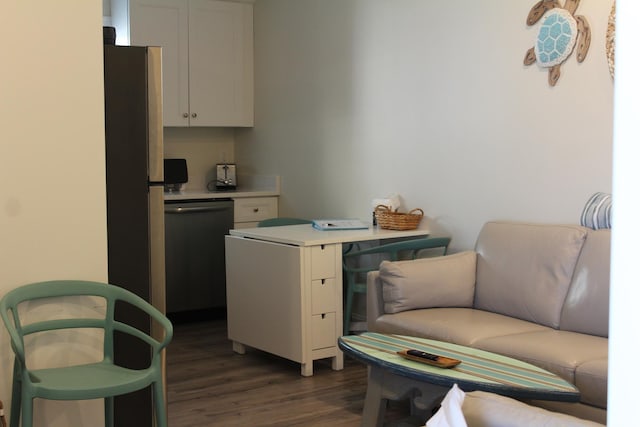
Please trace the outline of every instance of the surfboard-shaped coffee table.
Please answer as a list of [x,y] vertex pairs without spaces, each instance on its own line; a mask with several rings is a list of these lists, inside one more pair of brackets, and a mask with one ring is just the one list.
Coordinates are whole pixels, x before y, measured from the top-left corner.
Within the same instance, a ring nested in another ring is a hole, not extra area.
[[[338,341],[339,348],[346,354],[368,365],[369,369],[368,384],[363,413],[362,426],[382,426],[387,400],[399,400],[410,398],[414,409],[426,421],[435,405],[454,383],[464,391],[482,390],[520,399],[530,399],[578,402],[581,395],[575,386],[554,374],[531,364],[497,354],[468,347],[434,340],[405,336],[374,333],[367,332],[359,335],[342,336]],[[458,359],[461,363],[451,368],[441,368],[401,357],[397,352],[412,349],[449,358]]]

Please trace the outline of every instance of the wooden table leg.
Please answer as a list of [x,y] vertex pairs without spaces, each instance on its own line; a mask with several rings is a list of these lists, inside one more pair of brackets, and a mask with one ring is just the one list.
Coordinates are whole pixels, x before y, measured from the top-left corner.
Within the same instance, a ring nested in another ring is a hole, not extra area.
[[383,382],[383,372],[381,369],[369,367],[368,370],[368,381],[361,425],[363,427],[382,427],[384,420],[386,410],[387,400],[383,398],[382,388]]
[[425,421],[430,417],[432,411],[449,389],[449,387],[439,386],[415,380],[391,373],[383,368],[375,367],[368,367],[368,381],[361,427],[382,427],[384,422],[386,407],[389,400],[397,400],[410,399],[412,415],[416,415]]
[[245,345],[241,343],[236,341],[232,341],[232,348],[235,353],[240,354],[244,354],[246,353],[246,349]]
[[308,377],[313,376],[313,361],[310,361],[306,363],[301,363],[301,375],[305,377]]
[[342,370],[344,367],[344,356],[343,354],[340,350],[337,355],[333,357],[331,362],[332,364],[332,369],[335,370]]

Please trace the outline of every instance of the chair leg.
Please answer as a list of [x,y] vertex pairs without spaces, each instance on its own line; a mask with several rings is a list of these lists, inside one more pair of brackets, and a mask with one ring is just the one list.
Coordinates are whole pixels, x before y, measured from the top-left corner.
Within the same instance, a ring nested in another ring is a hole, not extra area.
[[113,427],[114,425],[114,397],[110,396],[112,397],[106,397],[104,400],[104,407],[105,415],[104,413],[105,423],[105,427]]
[[[23,394],[21,403],[22,409],[21,413],[22,417],[22,427],[32,427],[33,421],[33,396],[24,396]],[[13,418],[14,420],[13,413],[11,419],[13,427]]]
[[344,308],[343,333],[344,335],[348,335],[350,331],[350,327],[352,312],[353,297],[354,295],[353,288],[349,282],[347,286],[346,299]]
[[12,397],[10,417],[10,427],[18,427],[19,425],[21,410],[22,388],[21,375],[20,371],[17,367],[17,360],[14,364],[13,380],[12,389]]
[[167,427],[168,423],[167,418],[167,411],[165,403],[165,395],[162,380],[158,380],[153,383],[153,392],[154,402],[156,421],[156,427]]
[[11,408],[10,417],[10,427],[19,427],[20,418],[21,414],[21,396],[18,394],[13,394]]

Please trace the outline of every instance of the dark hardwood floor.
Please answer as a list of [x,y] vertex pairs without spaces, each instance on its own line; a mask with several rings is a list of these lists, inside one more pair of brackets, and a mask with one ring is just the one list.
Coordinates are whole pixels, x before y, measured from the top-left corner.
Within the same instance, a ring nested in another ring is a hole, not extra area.
[[[345,357],[345,370],[332,371],[329,359],[316,361],[314,365],[314,377],[301,377],[299,364],[250,348],[245,355],[234,354],[226,335],[226,322],[222,320],[207,320],[196,322],[175,324],[174,339],[167,351],[167,367],[169,414],[169,423],[171,427],[242,426],[336,426],[359,426],[366,389],[366,366]],[[388,410],[388,418],[398,418],[405,415],[405,403],[392,403]]]

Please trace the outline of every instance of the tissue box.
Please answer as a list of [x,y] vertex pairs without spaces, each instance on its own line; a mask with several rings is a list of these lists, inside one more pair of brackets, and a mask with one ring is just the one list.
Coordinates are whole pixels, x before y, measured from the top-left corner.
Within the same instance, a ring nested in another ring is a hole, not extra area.
[[372,210],[375,210],[376,207],[380,205],[386,206],[388,208],[392,211],[398,210],[400,206],[400,200],[398,195],[394,195],[384,198],[376,198],[372,199]]

